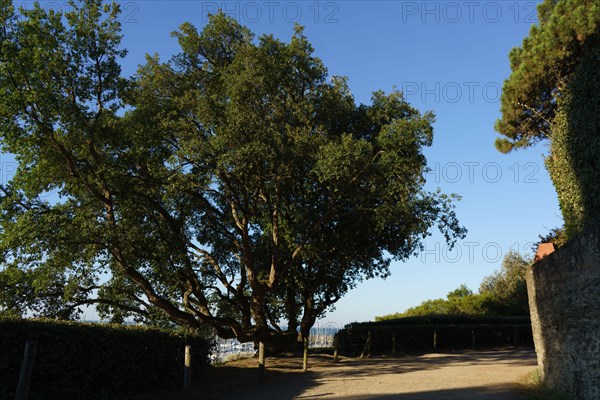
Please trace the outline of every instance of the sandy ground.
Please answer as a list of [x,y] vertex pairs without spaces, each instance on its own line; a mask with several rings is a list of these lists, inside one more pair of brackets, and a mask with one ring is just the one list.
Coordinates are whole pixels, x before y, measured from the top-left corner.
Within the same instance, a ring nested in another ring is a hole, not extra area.
[[[256,359],[241,360],[211,369],[195,387],[194,399],[244,400],[327,399],[362,399],[449,400],[524,400],[528,398],[518,383],[537,366],[533,350],[517,349],[503,349],[492,351],[470,351],[458,353],[434,354],[393,358],[343,359],[335,362],[331,356],[311,356],[309,373],[300,372],[301,360],[297,358],[268,358],[266,376],[263,384],[257,384]],[[173,396],[165,395],[167,399]]]
[[[310,372],[306,373],[296,372],[300,367],[300,359],[267,359],[267,368],[271,364],[263,385],[255,384],[256,372],[251,368],[248,381],[218,389],[210,396],[215,399],[247,400],[256,399],[270,400],[293,399],[395,399],[418,400],[457,399],[498,400],[525,399],[525,395],[519,390],[518,381],[536,367],[535,354],[530,350],[501,350],[443,354],[430,354],[419,356],[407,356],[398,358],[344,359],[336,363],[331,357],[319,356],[311,358]],[[217,368],[230,373],[237,368],[255,367],[256,360],[246,360],[229,366]]]

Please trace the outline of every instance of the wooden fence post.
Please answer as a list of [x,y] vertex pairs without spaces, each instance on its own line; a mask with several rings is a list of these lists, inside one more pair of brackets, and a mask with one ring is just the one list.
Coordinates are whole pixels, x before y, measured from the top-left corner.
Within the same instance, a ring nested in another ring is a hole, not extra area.
[[360,357],[361,359],[367,357],[367,358],[371,356],[371,342],[372,334],[369,330],[368,334],[364,349],[363,350]]
[[191,400],[191,365],[192,361],[191,350],[191,346],[187,345],[185,346],[184,367],[184,371],[183,394],[183,400]]
[[259,342],[259,356],[258,363],[259,361],[258,372],[258,382],[261,383],[264,381],[265,369],[265,347],[263,342]]
[[395,357],[396,357],[396,345],[397,347],[396,340],[396,332],[392,333],[392,356]]
[[26,400],[28,396],[29,389],[32,371],[33,369],[34,361],[37,348],[37,342],[33,340],[28,340],[26,343],[24,356],[17,388],[15,398],[15,400]]
[[434,351],[437,351],[437,330],[434,330],[433,339],[433,345]]
[[334,361],[338,362],[339,344],[339,338],[336,336],[335,335],[333,340],[334,352]]

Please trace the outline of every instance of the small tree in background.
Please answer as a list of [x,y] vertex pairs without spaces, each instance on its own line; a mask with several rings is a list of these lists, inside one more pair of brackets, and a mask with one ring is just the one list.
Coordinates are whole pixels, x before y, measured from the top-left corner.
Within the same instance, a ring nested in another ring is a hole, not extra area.
[[505,315],[529,315],[528,299],[526,282],[525,278],[527,269],[532,263],[517,252],[511,251],[505,255],[502,263],[501,270],[489,276],[485,277],[480,286],[479,291],[482,295],[490,294],[499,311]]
[[461,284],[458,288],[448,293],[447,296],[448,299],[457,298],[462,298],[466,297],[471,296],[473,295],[473,291],[466,286],[465,284]]

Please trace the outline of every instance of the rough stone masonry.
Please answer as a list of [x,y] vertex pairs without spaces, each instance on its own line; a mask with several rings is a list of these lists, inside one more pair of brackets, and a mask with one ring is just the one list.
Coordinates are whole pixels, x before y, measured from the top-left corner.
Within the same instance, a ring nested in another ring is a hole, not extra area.
[[597,224],[570,241],[561,248],[530,266],[527,272],[527,283],[534,341],[539,365],[544,382],[578,400],[600,400],[600,224]]

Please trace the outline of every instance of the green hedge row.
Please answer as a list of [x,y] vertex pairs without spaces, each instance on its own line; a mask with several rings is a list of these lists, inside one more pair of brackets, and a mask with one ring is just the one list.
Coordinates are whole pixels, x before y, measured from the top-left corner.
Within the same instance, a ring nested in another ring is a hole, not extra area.
[[430,317],[410,317],[384,321],[349,324],[337,333],[335,338],[340,355],[355,357],[359,355],[364,351],[369,333],[371,333],[370,355],[388,355],[393,354],[394,342],[396,347],[396,353],[424,352],[478,348],[487,348],[503,346],[533,346],[533,341],[530,320],[526,317],[479,317],[457,316],[434,316]]
[[13,399],[18,381],[26,340],[33,339],[38,342],[30,388],[30,400],[45,399],[111,399],[128,398],[133,394],[145,393],[160,389],[169,389],[182,385],[185,345],[191,345],[194,362],[192,372],[197,375],[207,364],[210,347],[208,341],[199,336],[191,335],[145,327],[39,320],[0,319],[0,399]]

